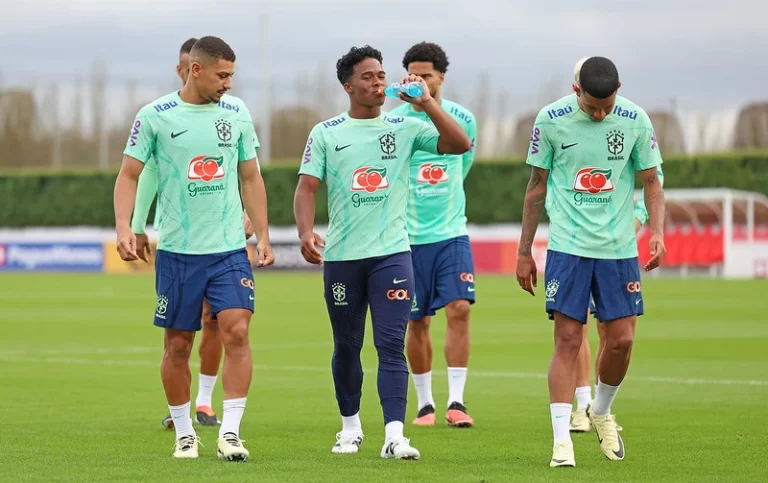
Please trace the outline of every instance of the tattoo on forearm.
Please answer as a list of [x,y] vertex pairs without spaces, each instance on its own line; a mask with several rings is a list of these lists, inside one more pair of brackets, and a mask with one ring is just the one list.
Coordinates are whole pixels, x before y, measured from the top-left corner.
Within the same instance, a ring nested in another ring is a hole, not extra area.
[[526,190],[523,212],[522,232],[518,251],[520,255],[530,255],[533,243],[541,215],[544,209],[546,194],[546,186],[544,177],[541,170],[534,168]]

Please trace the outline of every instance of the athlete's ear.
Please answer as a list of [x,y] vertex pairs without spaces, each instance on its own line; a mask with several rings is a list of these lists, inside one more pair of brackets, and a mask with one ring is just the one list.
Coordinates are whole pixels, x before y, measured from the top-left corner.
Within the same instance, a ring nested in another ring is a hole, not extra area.
[[579,96],[581,95],[581,91],[579,86],[576,82],[572,83],[572,88],[575,94],[576,93],[578,97]]
[[353,94],[354,90],[350,82],[345,82],[343,85],[345,91],[349,94]]
[[440,85],[442,85],[444,81],[445,73],[440,72],[439,75],[439,81]]
[[190,66],[190,74],[194,75],[195,77],[199,77],[201,70],[202,72],[202,67],[200,63],[196,62],[192,62]]
[[621,81],[618,81],[617,86],[617,91],[620,87],[621,89]]

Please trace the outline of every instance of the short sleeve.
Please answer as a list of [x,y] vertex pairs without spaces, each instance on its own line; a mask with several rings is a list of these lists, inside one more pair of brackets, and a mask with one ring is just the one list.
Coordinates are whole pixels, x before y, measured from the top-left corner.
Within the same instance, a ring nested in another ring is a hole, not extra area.
[[316,125],[310,133],[306,143],[299,171],[299,175],[309,175],[320,179],[321,181],[325,179],[326,158],[326,150],[325,141],[321,130],[323,129],[320,125]]
[[138,114],[135,119],[131,128],[124,152],[124,155],[134,158],[146,164],[154,152],[155,148],[156,138],[150,119],[142,110]]
[[649,116],[642,110],[638,120],[640,124],[638,127],[640,130],[637,134],[636,140],[630,156],[636,171],[646,170],[661,165],[663,161],[660,152],[656,135]]
[[243,104],[240,108],[239,116],[238,120],[240,124],[240,137],[238,141],[238,161],[243,162],[256,158],[256,150],[260,147],[251,116],[247,108]]
[[410,118],[406,119],[412,119],[416,126],[414,126],[416,133],[414,137],[413,152],[418,151],[424,151],[436,155],[440,155],[438,148],[438,140],[440,136],[436,128],[431,124],[421,120]]
[[474,160],[476,149],[477,125],[474,116],[471,116],[467,124],[465,131],[471,143],[470,149],[462,155],[462,166],[463,178],[466,178],[472,166]]
[[546,113],[546,109],[542,109],[535,120],[529,144],[529,148],[526,163],[529,165],[543,169],[550,170],[552,166],[554,151],[551,141],[553,133],[549,132],[555,127],[550,121]]

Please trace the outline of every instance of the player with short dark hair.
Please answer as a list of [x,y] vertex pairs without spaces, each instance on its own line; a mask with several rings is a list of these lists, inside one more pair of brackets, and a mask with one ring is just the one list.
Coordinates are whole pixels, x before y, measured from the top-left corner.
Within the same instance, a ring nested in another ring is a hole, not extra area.
[[190,417],[190,379],[189,358],[196,332],[200,330],[203,300],[207,299],[217,320],[225,352],[223,375],[224,389],[223,416],[217,443],[218,458],[243,462],[249,455],[238,435],[253,369],[247,329],[254,309],[253,272],[245,248],[241,202],[253,221],[258,241],[258,267],[268,266],[274,262],[269,238],[265,189],[256,158],[258,142],[250,114],[241,99],[227,95],[235,70],[233,50],[218,37],[203,37],[195,43],[190,53],[189,77],[181,90],[164,96],[142,108],[137,115],[127,142],[114,196],[118,251],[124,261],[138,260],[136,238],[130,226],[138,179],[146,162],[152,157],[156,160],[158,181],[157,226],[159,238],[155,263],[157,302],[153,324],[164,329],[165,335],[161,375],[176,432],[174,458],[198,458],[198,441]]
[[[204,298],[202,314],[202,330],[199,347],[200,369],[198,388],[195,409],[195,422],[207,426],[215,426],[221,423],[212,407],[212,397],[223,351],[223,345],[215,318],[211,314],[210,304]],[[148,237],[145,232],[146,223],[151,205],[157,193],[157,167],[154,157],[150,157],[140,175],[138,182],[135,206],[131,226],[137,241],[137,254],[146,261],[151,249]],[[189,58],[191,50],[197,39],[192,37],[182,44],[179,54],[179,62],[175,68],[182,82],[182,87],[186,82],[189,71]],[[248,215],[244,212],[245,234],[247,240],[253,234]],[[174,430],[173,417],[169,414],[162,420],[162,425],[169,430]]]
[[644,314],[633,209],[634,180],[638,171],[642,179],[652,234],[650,241],[651,259],[643,266],[646,271],[656,269],[665,254],[663,237],[664,195],[657,169],[662,162],[651,121],[640,107],[616,94],[621,85],[615,64],[605,57],[589,57],[581,66],[578,85],[574,83],[574,93],[542,109],[535,120],[527,163],[533,167],[524,202],[523,224],[518,253],[517,278],[522,288],[533,295],[537,280],[536,266],[531,251],[540,216],[545,207],[550,219],[545,281],[546,311],[554,322],[555,348],[549,371],[550,407],[554,438],[553,455],[549,466],[576,466],[569,428],[572,404],[576,383],[576,363],[581,345],[591,296],[605,326],[606,348],[601,356],[595,401],[588,414],[597,434],[602,452],[611,460],[621,460],[625,457],[624,444],[609,409],[628,368],[637,316]]
[[[408,385],[408,369],[404,354],[404,340],[415,286],[406,221],[410,162],[414,151],[426,151],[435,154],[462,154],[470,149],[471,144],[462,127],[446,113],[432,97],[423,79],[410,75],[402,82],[420,82],[425,87],[422,97],[411,98],[401,94],[400,99],[422,107],[434,124],[382,112],[386,82],[381,53],[370,46],[354,47],[337,62],[337,77],[351,100],[348,111],[316,125],[309,135],[300,169],[294,204],[294,211],[304,257],[309,263],[324,264],[325,299],[334,337],[332,368],[337,399],[343,426],[332,449],[333,453],[356,453],[364,438],[359,415],[363,373],[360,359],[367,311],[370,305],[374,340],[379,360],[377,383],[385,424],[385,442],[381,452],[381,458],[418,459],[420,454],[403,434]],[[327,184],[329,223],[326,241],[313,231],[316,193],[322,181]],[[325,246],[324,255],[317,250]]]
[[[474,422],[464,405],[464,394],[470,350],[469,322],[470,306],[475,300],[474,267],[467,229],[466,200],[463,184],[472,166],[476,145],[476,120],[468,109],[442,97],[441,89],[449,64],[445,51],[436,43],[422,42],[411,47],[403,56],[403,66],[409,74],[416,75],[424,79],[432,96],[442,108],[461,125],[472,143],[472,148],[462,155],[436,155],[422,151],[414,153],[411,162],[407,224],[414,266],[415,287],[406,344],[407,354],[418,399],[418,414],[412,424],[423,426],[435,425],[435,404],[432,394],[432,346],[429,331],[432,316],[440,309],[445,308],[447,323],[445,342],[445,356],[447,364],[449,394],[445,419],[448,425],[455,427],[471,427]],[[430,123],[430,117],[417,105],[405,103],[392,111],[390,114],[415,118]]]
[[[570,432],[586,432],[591,430],[591,425],[588,414],[588,409],[592,401],[592,389],[590,381],[590,375],[591,353],[588,335],[588,322],[584,326],[582,344],[577,361],[577,377],[575,395],[577,407],[573,412],[570,427]],[[599,339],[598,348],[595,357],[595,374],[599,374],[600,358],[605,348],[605,326],[599,322],[599,316],[593,300],[590,305],[590,311],[596,320]],[[636,204],[634,209],[635,227],[636,233],[648,220],[648,213],[642,197]],[[582,64],[588,58],[583,58],[574,66],[574,87],[579,87],[579,78]],[[663,187],[664,177],[661,165],[657,169],[660,182]],[[622,426],[617,423],[616,427],[618,431],[623,431]],[[597,389],[597,381],[594,388]]]

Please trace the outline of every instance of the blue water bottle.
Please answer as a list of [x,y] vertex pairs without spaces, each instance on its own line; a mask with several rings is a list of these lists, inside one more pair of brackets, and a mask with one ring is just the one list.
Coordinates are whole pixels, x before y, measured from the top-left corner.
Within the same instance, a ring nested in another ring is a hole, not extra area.
[[390,84],[385,88],[384,92],[387,97],[395,99],[399,99],[398,93],[402,93],[408,96],[416,98],[423,96],[423,87],[421,83],[417,82],[411,82],[406,84],[394,83]]

